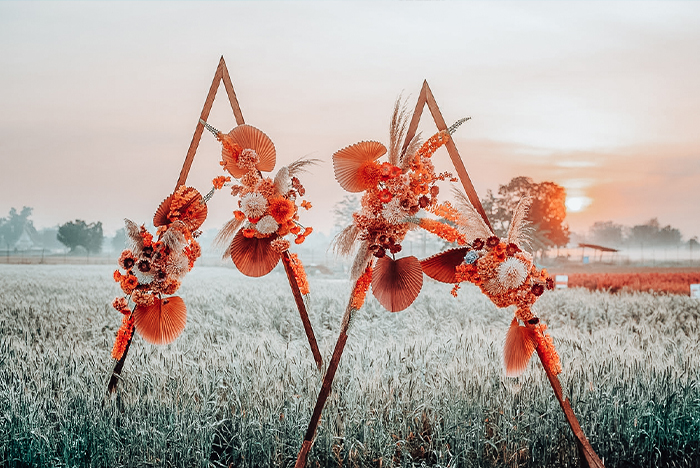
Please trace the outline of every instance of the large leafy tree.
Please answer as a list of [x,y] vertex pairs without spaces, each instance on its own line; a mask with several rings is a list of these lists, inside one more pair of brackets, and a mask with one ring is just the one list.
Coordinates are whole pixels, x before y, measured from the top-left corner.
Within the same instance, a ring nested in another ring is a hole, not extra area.
[[562,247],[568,244],[570,236],[568,225],[565,224],[566,210],[565,203],[566,193],[564,188],[553,182],[547,182],[536,183],[530,178],[521,176],[513,178],[508,184],[499,186],[498,195],[494,195],[489,189],[482,203],[496,234],[502,237],[506,235],[515,209],[519,201],[524,197],[529,196],[533,198],[527,219],[531,222],[534,229],[532,239],[532,246],[535,251],[543,252],[552,247]]
[[78,246],[82,246],[90,253],[98,253],[101,249],[103,241],[103,231],[101,222],[87,224],[84,220],[76,220],[67,222],[59,227],[57,235],[57,239],[72,251],[73,253]]
[[3,247],[13,247],[24,231],[25,229],[29,229],[31,233],[35,232],[32,220],[27,219],[31,216],[33,209],[25,206],[19,212],[13,207],[11,209],[7,218],[0,218],[0,235]]

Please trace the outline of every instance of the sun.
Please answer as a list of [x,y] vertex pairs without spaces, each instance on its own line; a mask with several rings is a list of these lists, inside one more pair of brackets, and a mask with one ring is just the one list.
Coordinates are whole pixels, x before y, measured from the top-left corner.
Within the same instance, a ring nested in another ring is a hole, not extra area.
[[592,199],[588,197],[582,196],[576,196],[572,197],[567,197],[565,203],[568,212],[572,212],[573,213],[582,211],[586,208],[592,203]]

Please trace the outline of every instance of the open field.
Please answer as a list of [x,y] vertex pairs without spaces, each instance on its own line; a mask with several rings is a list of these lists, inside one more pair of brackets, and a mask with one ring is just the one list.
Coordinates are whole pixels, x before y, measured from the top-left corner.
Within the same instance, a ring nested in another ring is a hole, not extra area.
[[[171,346],[156,347],[134,338],[117,395],[104,401],[106,382],[113,363],[109,353],[122,316],[108,306],[119,290],[111,278],[112,267],[104,265],[0,265],[0,466],[290,466],[295,458],[321,383],[285,278],[277,273],[258,279],[247,278],[228,268],[196,267],[185,279],[180,292],[188,306],[188,323],[181,337]],[[503,377],[499,351],[513,313],[495,308],[477,289],[464,285],[457,299],[449,295],[451,286],[426,281],[423,293],[409,310],[391,315],[370,298],[355,320],[308,466],[578,466],[573,439],[538,361],[533,360],[525,374],[516,380]],[[657,466],[700,466],[700,301],[683,296],[573,290],[547,292],[535,306],[555,339],[564,369],[560,379],[589,440],[608,467]],[[310,277],[309,313],[324,359],[330,356],[349,291],[347,281]]]

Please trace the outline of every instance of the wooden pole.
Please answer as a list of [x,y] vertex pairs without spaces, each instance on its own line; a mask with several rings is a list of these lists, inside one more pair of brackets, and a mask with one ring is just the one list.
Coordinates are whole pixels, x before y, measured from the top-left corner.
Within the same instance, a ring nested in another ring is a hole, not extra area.
[[307,457],[313,442],[318,425],[320,421],[322,411],[326,401],[330,394],[332,383],[340,361],[348,336],[347,334],[349,327],[353,310],[351,306],[352,298],[351,296],[345,312],[341,326],[341,330],[338,337],[334,351],[325,374],[321,389],[301,447],[295,464],[295,468],[305,468]]
[[322,371],[323,366],[323,362],[311,324],[296,277],[291,266],[291,260],[289,251],[285,251],[282,255],[282,260],[288,279],[304,328],[311,350],[319,371]]
[[540,347],[537,348],[538,355],[557,399],[565,415],[565,417],[576,439],[576,443],[583,462],[590,468],[604,468],[603,463],[593,449],[585,435],[574,413],[569,400],[563,398],[563,394],[560,381],[557,376],[550,372],[547,366],[545,366],[543,357]]
[[126,346],[122,355],[120,359],[116,363],[108,383],[107,394],[108,395],[116,390],[127,355],[135,332],[135,327],[132,331],[131,336],[127,342]]

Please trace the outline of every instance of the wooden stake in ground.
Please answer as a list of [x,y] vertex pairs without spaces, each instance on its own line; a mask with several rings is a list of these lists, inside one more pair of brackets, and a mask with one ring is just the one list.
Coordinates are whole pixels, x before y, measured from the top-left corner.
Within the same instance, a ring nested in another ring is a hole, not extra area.
[[305,467],[309,451],[312,445],[321,416],[321,414],[330,393],[333,380],[336,372],[348,337],[349,328],[352,321],[353,314],[357,312],[362,306],[363,302],[371,281],[372,269],[372,262],[370,261],[367,265],[362,276],[356,281],[341,324],[341,329],[330,361],[323,380],[322,386],[320,391],[300,450],[295,464],[295,468],[301,468]]

